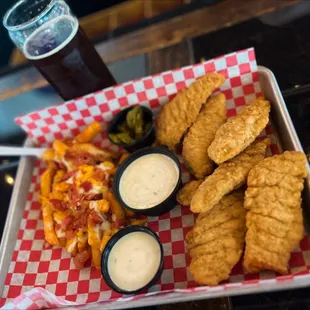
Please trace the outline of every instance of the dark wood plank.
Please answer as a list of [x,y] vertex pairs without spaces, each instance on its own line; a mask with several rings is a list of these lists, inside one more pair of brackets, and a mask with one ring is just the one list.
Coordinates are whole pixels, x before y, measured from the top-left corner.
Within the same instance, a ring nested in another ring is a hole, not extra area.
[[106,62],[110,62],[129,57],[142,53],[148,53],[155,50],[176,44],[186,39],[221,29],[246,20],[255,17],[274,11],[281,8],[296,4],[302,0],[225,0],[218,3],[169,20],[128,34],[112,40],[103,43],[98,46],[99,53],[102,55]]
[[192,64],[195,61],[193,56],[191,40],[185,40],[177,44],[159,50],[153,51],[148,54],[148,74],[154,74],[173,69],[181,67]]

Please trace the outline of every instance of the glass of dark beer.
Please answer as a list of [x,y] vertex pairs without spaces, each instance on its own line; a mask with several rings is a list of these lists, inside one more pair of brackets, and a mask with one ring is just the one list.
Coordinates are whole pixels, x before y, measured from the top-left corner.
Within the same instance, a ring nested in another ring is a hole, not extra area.
[[68,5],[62,0],[20,0],[5,14],[3,23],[9,32],[9,36],[16,45],[50,83],[61,96],[65,100],[72,99],[116,84],[115,80],[103,62],[96,50],[79,25],[77,18],[72,13]]

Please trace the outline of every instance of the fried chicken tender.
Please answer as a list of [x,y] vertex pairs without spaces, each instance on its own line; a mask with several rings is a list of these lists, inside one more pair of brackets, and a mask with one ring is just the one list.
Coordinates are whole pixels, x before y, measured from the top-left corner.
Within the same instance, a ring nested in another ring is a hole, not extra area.
[[189,206],[191,202],[191,200],[194,194],[200,185],[203,181],[204,180],[194,180],[184,185],[178,192],[176,196],[177,201],[182,205],[185,206]]
[[191,261],[189,268],[191,274],[196,282],[202,285],[206,285],[215,286],[220,282],[228,278],[233,267],[239,260],[243,251],[245,239],[245,219],[246,211],[243,207],[243,192],[236,192],[223,197],[219,203],[215,205],[213,209],[204,213],[200,213],[192,230],[186,236],[186,241]]
[[263,141],[259,142],[255,142],[252,144],[236,157],[229,161],[220,165],[213,173],[212,175],[208,176],[205,180],[199,187],[192,198],[190,208],[193,213],[205,212],[213,208],[214,205],[218,203],[223,196],[240,187],[244,184],[251,169],[263,159],[269,142],[268,138]]
[[218,164],[222,163],[234,157],[240,153],[255,140],[266,126],[269,120],[270,107],[270,103],[262,97],[260,97],[244,108],[239,114],[234,117],[229,119],[225,124],[220,127],[216,133],[215,138],[208,150],[209,157]]
[[307,177],[306,157],[303,153],[293,151],[289,152],[287,151],[282,154],[267,158],[262,161],[250,171],[247,182],[248,186],[245,195],[245,208],[249,210],[246,217],[247,234],[246,235],[246,247],[244,259],[244,266],[250,272],[257,272],[261,270],[273,270],[284,275],[288,273],[288,264],[292,250],[298,245],[303,236],[303,218],[301,204],[301,193],[304,186],[304,182],[303,178]]
[[209,73],[207,74],[191,84],[188,88],[184,89],[177,94],[174,99],[167,104],[163,106],[157,120],[157,139],[160,144],[167,145],[170,150],[174,150],[175,146],[179,143],[186,130],[192,125],[199,113],[202,105],[208,98],[216,88],[217,88],[223,83],[225,79],[223,75],[216,73]]
[[184,138],[183,145],[183,150],[182,154],[186,165],[191,173],[194,174],[197,179],[203,178],[212,173],[214,164],[208,155],[208,149],[214,139],[216,132],[226,121],[226,98],[224,94],[219,94],[212,98],[203,106],[202,110]]

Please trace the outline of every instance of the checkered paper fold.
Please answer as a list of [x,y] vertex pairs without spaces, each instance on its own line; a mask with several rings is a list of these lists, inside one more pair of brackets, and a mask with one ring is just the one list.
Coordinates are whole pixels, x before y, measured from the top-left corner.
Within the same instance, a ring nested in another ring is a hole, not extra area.
[[[83,304],[94,302],[114,302],[135,300],[148,297],[148,301],[155,300],[159,302],[168,297],[176,300],[188,294],[204,293],[206,297],[226,291],[241,290],[247,287],[260,287],[292,280],[307,275],[310,264],[310,247],[308,237],[303,238],[299,248],[295,249],[290,260],[290,275],[282,277],[272,272],[264,272],[257,274],[249,274],[243,269],[241,261],[235,266],[229,280],[213,288],[207,287],[197,287],[188,270],[189,262],[184,239],[194,222],[194,216],[187,207],[177,206],[170,212],[159,217],[149,218],[148,226],[159,235],[164,249],[164,268],[161,278],[149,290],[134,296],[122,296],[110,290],[101,278],[101,274],[94,267],[88,266],[81,270],[76,269],[69,254],[58,247],[43,250],[44,238],[41,208],[37,198],[39,187],[39,177],[45,166],[38,160],[34,166],[33,174],[27,201],[25,203],[25,211],[6,279],[0,306],[5,304],[4,308],[18,309],[48,307]],[[106,124],[120,110],[130,105],[140,104],[151,108],[156,115],[163,104],[167,103],[177,92],[208,72],[216,71],[225,75],[226,80],[219,90],[227,96],[227,113],[229,117],[233,116],[248,103],[261,94],[254,49],[250,48],[194,65],[166,72],[109,88],[68,102],[19,117],[16,121],[38,146],[49,145],[53,140],[76,135],[88,124],[95,120]],[[271,143],[269,154],[279,153],[279,147],[270,123],[262,134],[270,138]],[[104,132],[96,143],[103,147],[111,147]],[[191,177],[182,165],[182,182],[187,182]]]

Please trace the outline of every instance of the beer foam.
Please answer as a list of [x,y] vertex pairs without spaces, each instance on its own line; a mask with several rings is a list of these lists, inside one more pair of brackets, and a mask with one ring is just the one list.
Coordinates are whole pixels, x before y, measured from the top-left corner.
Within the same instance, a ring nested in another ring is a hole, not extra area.
[[[70,16],[60,16],[58,17],[53,19],[45,23],[31,34],[26,40],[23,49],[24,56],[28,59],[33,60],[37,60],[45,58],[50,56],[58,52],[70,42],[76,34],[78,30],[79,25],[77,19]],[[27,49],[29,48],[31,42],[35,42],[36,40],[35,38],[46,29],[54,29],[53,25],[54,25],[59,22],[64,20],[65,21],[67,20],[72,27],[72,31],[70,35],[59,45],[52,50],[48,52],[37,56],[31,55]]]

